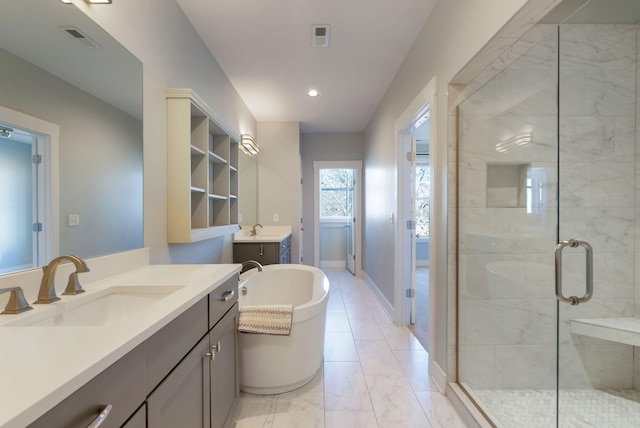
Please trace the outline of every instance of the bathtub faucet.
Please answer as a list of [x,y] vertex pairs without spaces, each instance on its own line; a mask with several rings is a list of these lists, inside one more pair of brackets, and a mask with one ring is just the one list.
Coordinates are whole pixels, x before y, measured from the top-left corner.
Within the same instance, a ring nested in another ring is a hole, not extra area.
[[256,267],[258,270],[258,272],[262,272],[263,268],[263,266],[258,262],[253,260],[249,260],[242,263],[242,271],[246,270],[245,269],[245,267],[250,266]]

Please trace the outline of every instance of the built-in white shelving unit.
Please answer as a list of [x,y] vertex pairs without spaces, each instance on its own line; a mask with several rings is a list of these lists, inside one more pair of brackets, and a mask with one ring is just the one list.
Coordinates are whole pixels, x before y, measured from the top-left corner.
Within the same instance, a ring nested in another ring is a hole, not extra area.
[[238,230],[238,146],[239,136],[222,123],[204,101],[197,96],[191,89],[183,88],[166,90],[168,123],[168,243],[188,243],[233,233]]

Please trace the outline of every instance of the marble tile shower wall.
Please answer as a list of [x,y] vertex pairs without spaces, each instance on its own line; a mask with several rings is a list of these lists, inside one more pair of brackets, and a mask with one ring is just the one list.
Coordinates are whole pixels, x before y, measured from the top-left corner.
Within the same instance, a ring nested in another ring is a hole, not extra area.
[[[561,203],[560,234],[562,239],[577,238],[589,241],[594,249],[595,295],[590,303],[579,306],[562,305],[560,329],[562,388],[633,388],[634,366],[633,347],[569,334],[568,320],[574,318],[634,315],[634,282],[637,255],[633,252],[640,235],[636,230],[636,195],[640,189],[640,168],[636,167],[636,99],[638,27],[633,25],[567,25],[561,27],[559,56],[556,33],[538,43],[459,106],[458,248],[459,300],[459,380],[477,389],[555,388],[556,352],[556,307],[554,291],[553,255],[557,220],[557,93],[558,59],[560,63],[560,193]],[[584,295],[584,249],[567,249],[563,252],[565,295]],[[509,143],[507,139],[525,132],[531,133],[532,143],[524,145]]]

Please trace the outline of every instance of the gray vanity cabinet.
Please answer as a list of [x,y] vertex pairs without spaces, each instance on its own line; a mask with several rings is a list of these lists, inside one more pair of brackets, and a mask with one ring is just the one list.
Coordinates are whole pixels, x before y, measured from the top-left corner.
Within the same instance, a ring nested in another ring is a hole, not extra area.
[[110,403],[112,409],[100,428],[119,427],[125,423],[141,404],[146,396],[144,377],[145,358],[143,350],[139,347],[126,355],[79,389],[58,405],[45,414],[28,427],[33,428],[76,427],[88,427],[105,409]]
[[211,350],[214,356],[211,366],[210,375],[211,399],[211,428],[222,428],[226,426],[233,426],[235,413],[239,398],[239,367],[237,335],[237,329],[239,313],[237,302],[232,309],[214,326],[209,335]]
[[147,401],[147,409],[148,426],[155,428],[221,428],[232,425],[239,395],[237,364],[237,354],[236,331],[238,316],[238,307],[236,303],[216,324],[206,336],[201,339],[198,343],[149,397]]
[[191,350],[184,359],[169,375],[149,397],[147,401],[147,412],[148,426],[156,428],[169,428],[182,427],[205,428],[210,426],[210,414],[209,410],[210,402],[209,369],[209,358],[207,354],[210,348],[208,335],[199,341],[195,348]]
[[233,259],[234,263],[241,263],[248,260],[253,260],[257,261],[263,265],[276,264],[285,264],[290,263],[291,257],[291,251],[290,247],[291,241],[291,234],[281,241],[277,242],[235,242],[233,245]]
[[237,300],[238,276],[234,276],[218,287],[97,376],[75,392],[32,424],[31,428],[83,428],[89,426],[108,404],[112,405],[111,411],[102,424],[101,428],[121,427],[126,428],[220,428],[233,426],[233,418],[239,399],[239,388],[237,327],[239,312]]
[[147,428],[146,407],[146,403],[139,408],[136,412],[121,428]]

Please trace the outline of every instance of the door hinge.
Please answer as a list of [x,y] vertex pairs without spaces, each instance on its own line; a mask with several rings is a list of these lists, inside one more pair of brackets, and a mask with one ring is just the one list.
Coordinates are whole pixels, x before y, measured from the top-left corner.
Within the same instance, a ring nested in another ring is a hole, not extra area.
[[411,289],[406,289],[406,297],[409,298],[414,298],[415,296],[415,289],[409,288]]
[[42,232],[43,228],[43,227],[42,223],[38,222],[39,223],[33,223],[32,228],[33,232]]
[[42,162],[42,155],[38,154],[34,154],[32,157],[32,163],[35,164],[41,164]]
[[407,160],[410,161],[415,161],[416,159],[416,152],[412,151],[411,152],[407,152]]
[[409,230],[414,230],[416,227],[416,222],[412,220],[407,220],[406,225],[406,229]]
[[353,223],[356,223],[356,219],[357,218],[353,217]]

